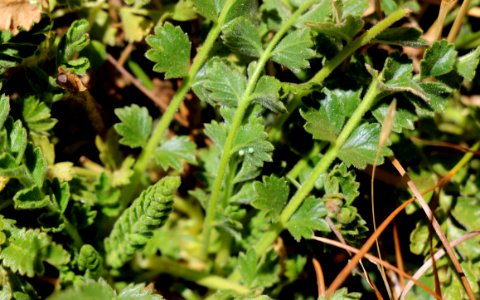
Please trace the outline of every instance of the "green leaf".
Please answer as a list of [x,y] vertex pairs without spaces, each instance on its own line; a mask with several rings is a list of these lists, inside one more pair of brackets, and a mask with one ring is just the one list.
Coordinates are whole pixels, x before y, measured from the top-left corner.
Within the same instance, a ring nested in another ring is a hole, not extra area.
[[246,254],[240,254],[238,258],[238,269],[244,284],[252,289],[257,287],[268,288],[279,281],[280,268],[278,262],[278,256],[274,251],[270,251],[262,255],[260,260],[253,248],[249,248]]
[[161,295],[156,294],[155,289],[147,287],[143,283],[137,284],[130,283],[129,285],[122,289],[115,299],[116,300],[162,300],[164,299]]
[[284,105],[279,99],[279,92],[281,85],[280,81],[275,78],[271,76],[262,76],[259,80],[251,97],[253,101],[274,112],[286,112],[286,109]]
[[323,218],[327,213],[326,209],[323,202],[316,198],[312,196],[306,198],[301,205],[293,215],[287,223],[287,227],[288,231],[292,234],[296,241],[300,241],[301,238],[310,239],[314,235],[314,231],[318,230],[321,231],[328,232],[330,231],[329,227],[327,223]]
[[111,299],[117,299],[115,291],[102,279],[97,282],[91,280],[87,280],[81,284],[75,286],[65,290],[61,292],[57,292],[48,298],[50,300],[62,300],[66,299],[73,300],[96,299],[102,300]]
[[13,124],[11,118],[6,121],[4,125],[6,129],[7,133],[7,138],[9,149],[10,154],[15,156],[16,163],[20,163],[23,159],[28,142],[26,129],[23,126],[21,120],[16,120]]
[[306,24],[315,31],[334,39],[340,39],[349,43],[355,35],[360,32],[364,25],[364,23],[361,17],[354,17],[350,15],[344,20],[338,24],[328,22],[324,23],[308,23]]
[[174,26],[170,23],[166,22],[163,26],[159,26],[155,28],[155,35],[151,35],[147,36],[146,41],[152,49],[148,50],[146,53],[146,57],[155,63],[153,70],[161,73],[165,73],[165,79],[174,78],[180,78],[186,76],[188,72],[190,59],[191,44],[186,35],[179,26]]
[[118,268],[125,264],[134,254],[137,250],[142,249],[147,242],[152,236],[154,231],[162,226],[165,222],[172,208],[173,202],[173,197],[180,184],[180,177],[176,176],[168,176],[163,178],[154,185],[148,187],[122,214],[117,220],[108,238],[105,239],[106,263],[114,268]]
[[35,209],[39,209],[47,206],[50,204],[50,200],[49,196],[42,193],[40,189],[36,186],[32,186],[21,190],[16,193],[13,199],[15,209],[19,210],[22,209],[29,209],[27,210]]
[[239,17],[227,24],[223,29],[223,33],[222,38],[226,46],[227,46],[233,51],[242,55],[249,57],[253,57],[257,58],[261,56],[263,50],[260,38],[257,27],[248,19],[244,17]]
[[0,253],[0,258],[3,266],[10,268],[13,272],[32,277],[35,275],[42,275],[44,271],[43,261],[46,255],[45,254],[51,242],[49,237],[45,233],[35,230],[17,229],[8,239],[7,245],[2,250]]
[[360,184],[355,180],[355,175],[353,171],[349,171],[345,164],[339,164],[334,167],[328,174],[324,180],[324,187],[325,193],[323,198],[328,200],[330,198],[337,198],[341,197],[345,202],[345,206],[350,206],[359,194],[359,188]]
[[279,216],[286,204],[289,196],[289,186],[285,179],[278,178],[274,175],[268,176],[270,177],[264,176],[262,182],[254,181],[253,187],[255,195],[251,205],[256,208],[265,213],[268,218],[273,222],[277,221]]
[[455,206],[452,213],[456,220],[465,227],[468,231],[472,231],[480,229],[480,219],[478,216],[478,208],[480,204],[480,200],[476,198],[472,197],[459,197]]
[[306,256],[296,255],[294,257],[286,260],[285,263],[285,276],[288,278],[289,282],[293,282],[298,279],[301,273],[305,270],[305,267],[307,260]]
[[85,271],[85,278],[98,279],[101,274],[103,267],[103,260],[101,255],[97,251],[94,247],[88,244],[84,244],[80,249],[77,260],[79,271]]
[[67,62],[73,58],[75,54],[82,50],[88,45],[89,41],[89,36],[88,34],[90,29],[90,25],[86,19],[80,19],[73,22],[70,26],[65,36],[65,46],[63,54],[63,58],[64,62]]
[[[404,129],[413,130],[415,129],[414,124],[418,119],[416,115],[405,109],[401,108],[397,108],[394,119],[392,129],[393,132],[401,133]],[[388,106],[385,102],[371,112],[373,115],[380,124],[383,124],[386,115],[388,110]]]
[[248,286],[252,286],[257,274],[257,256],[254,250],[253,249],[249,249],[246,254],[242,253],[238,258],[238,265],[240,274],[243,282]]
[[[365,168],[367,164],[374,164],[379,142],[380,128],[380,124],[372,124],[364,123],[354,130],[350,136],[344,144],[339,152],[338,157],[348,166],[353,165],[357,168],[361,169]],[[391,153],[388,148],[384,147],[381,151],[377,164],[383,164],[383,157]]]
[[310,36],[310,30],[306,29],[301,29],[293,32],[284,37],[274,49],[272,53],[272,60],[283,65],[294,72],[298,72],[302,70],[310,67],[308,60],[315,56],[315,51],[311,49],[314,46]]
[[132,148],[143,147],[147,142],[152,129],[152,119],[145,107],[140,107],[135,104],[128,107],[115,109],[115,113],[122,122],[114,125],[114,127],[118,134],[122,137],[119,141],[121,144],[126,145]]
[[172,19],[176,21],[183,21],[181,22],[189,21],[197,19],[198,16],[194,8],[194,1],[192,0],[179,0],[175,5],[173,11]]
[[[335,291],[335,292],[332,296],[328,298],[330,300],[357,300],[361,299],[362,294],[357,292],[349,293],[348,292],[347,288],[342,288],[340,289]],[[322,296],[317,299],[319,300],[327,300],[326,296]]]
[[196,150],[196,145],[186,136],[175,136],[158,147],[154,155],[156,160],[164,170],[168,170],[168,168],[172,168],[179,171],[183,170],[183,160],[191,164],[196,164],[196,158],[195,154]]
[[143,40],[146,35],[150,32],[154,24],[151,20],[144,16],[135,13],[135,9],[128,7],[120,7],[119,12],[122,22],[123,27],[123,31],[125,35],[125,40],[129,42],[139,42]]
[[422,31],[417,28],[413,27],[400,27],[396,28],[389,28],[380,33],[372,42],[383,44],[388,44],[393,45],[410,47],[419,48],[424,48],[428,46],[428,42],[421,37]]
[[[242,16],[249,19],[253,21],[258,19],[258,0],[235,0],[232,4],[226,16],[225,20],[225,24],[226,24],[238,17]],[[227,0],[213,0],[216,2],[217,12],[221,12]]]
[[326,96],[318,110],[310,110],[306,112],[301,111],[302,117],[307,121],[304,127],[306,131],[312,134],[314,139],[323,140],[333,142],[336,140],[338,134],[341,130],[347,117],[352,113],[360,101],[357,93],[349,91],[336,90],[331,91],[325,88],[323,91]]
[[241,99],[246,88],[247,80],[245,76],[236,70],[233,69],[223,62],[216,59],[212,64],[208,64],[207,66],[205,79],[197,82],[196,84],[201,85],[208,91],[208,101],[215,105],[225,105],[231,107],[236,107]]
[[430,48],[426,50],[423,58],[420,62],[420,72],[421,78],[424,78],[432,76],[438,76],[446,74],[454,70],[455,65],[457,57],[457,52],[454,45],[448,43],[445,39],[440,41],[436,41]]
[[218,12],[216,8],[215,2],[217,2],[218,1],[206,0],[193,0],[193,2],[196,8],[196,11],[201,15],[207,19],[212,20],[216,20],[218,16]]
[[[320,23],[327,22],[330,18],[332,14],[331,4],[329,0],[320,0],[318,4],[313,5],[308,11],[298,18],[297,22],[295,23],[296,27],[301,28],[305,27],[305,24],[309,22],[316,23]],[[298,7],[304,1],[302,0],[298,2]]]
[[473,80],[476,73],[477,67],[479,63],[480,59],[480,47],[477,47],[476,49],[465,55],[460,57],[457,62],[456,65],[456,69],[459,74],[466,79],[466,80],[471,81]]
[[44,182],[48,167],[48,165],[39,147],[32,148],[34,147],[30,144],[26,147],[25,154],[25,166],[30,174],[35,184],[40,188],[42,187]]
[[41,102],[34,96],[30,96],[22,100],[22,117],[30,131],[41,133],[45,133],[54,127],[58,120],[51,118],[50,109],[45,103]]
[[5,96],[7,95],[2,94],[1,96],[0,94],[0,131],[3,127],[4,123],[7,118],[9,114],[10,108],[9,97]]

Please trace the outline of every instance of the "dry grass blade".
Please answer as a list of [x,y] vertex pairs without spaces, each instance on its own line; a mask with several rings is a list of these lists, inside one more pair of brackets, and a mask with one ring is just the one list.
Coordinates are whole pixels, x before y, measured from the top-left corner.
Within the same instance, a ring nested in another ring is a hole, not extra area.
[[[450,245],[451,247],[455,247],[463,242],[476,236],[480,234],[480,229],[466,234],[463,236],[451,242]],[[416,272],[412,277],[413,279],[418,280],[422,277],[425,272],[432,266],[432,260],[427,260]],[[416,282],[411,279],[406,285],[400,295],[400,300],[403,300]],[[441,259],[445,254],[445,249],[440,249],[434,254],[435,260]]]
[[441,38],[442,32],[444,25],[445,19],[448,13],[453,7],[456,3],[458,1],[454,0],[442,0],[441,3],[439,11],[438,16],[435,22],[432,26],[433,36],[433,41],[438,40]]
[[[346,278],[350,275],[351,271],[355,268],[364,255],[369,251],[375,241],[399,213],[415,200],[415,197],[413,197],[403,203],[392,212],[380,225],[377,229],[368,239],[361,248],[360,250],[342,270],[333,281],[327,290],[327,296],[331,296],[342,284]],[[465,154],[459,162],[450,170],[446,176],[439,181],[439,183],[425,190],[421,193],[422,195],[428,193],[445,184],[464,166],[470,161],[473,156],[473,152],[470,152]],[[480,141],[470,148],[475,151],[480,147]]]
[[424,140],[420,139],[416,137],[411,137],[411,140],[415,143],[428,146],[432,146],[443,147],[458,150],[456,151],[466,152],[470,152],[477,155],[480,155],[480,151],[467,147],[460,145],[445,142],[441,142]]
[[433,213],[420,192],[408,175],[398,160],[391,158],[392,163],[397,170],[407,183],[407,184],[419,202],[422,208],[430,221],[432,226],[443,245],[451,261],[454,266],[456,271],[460,277],[461,281],[470,300],[474,300],[475,298],[473,291],[459,262],[454,252],[440,226],[438,222]]
[[470,5],[471,0],[464,0],[452,26],[448,35],[447,40],[449,43],[453,43],[460,29],[463,20],[467,12]]
[[[392,130],[394,120],[396,111],[396,99],[394,99],[389,106],[385,117],[383,122],[381,131],[380,133],[378,149],[377,149],[375,157],[375,161],[373,165],[371,180],[371,202],[372,218],[374,230],[376,230],[376,225],[374,189],[375,175],[377,163],[382,149],[388,140],[388,138]],[[381,276],[390,299],[394,298],[393,297],[392,291],[383,267],[381,264],[379,268]],[[376,239],[375,242],[377,250],[378,257],[382,260],[382,257],[378,239]]]
[[[430,294],[437,299],[442,299],[435,292],[412,276],[406,273],[402,270],[394,266],[387,262],[372,255],[367,253],[365,253],[364,257],[369,260],[376,265],[380,265],[386,268],[395,272],[401,276],[409,279]],[[313,239],[323,243],[331,245],[345,250],[350,252],[357,253],[362,251],[355,248],[327,238],[322,237],[318,237],[314,236]]]
[[312,258],[312,262],[316,274],[318,291],[318,298],[323,297],[325,296],[325,292],[326,290],[323,272],[322,268],[318,260],[314,258]]
[[[394,245],[396,258],[396,262],[399,269],[403,272],[404,272],[404,268],[403,259],[400,246],[400,242],[397,227],[395,222],[393,225],[393,231]],[[405,281],[404,277],[401,273],[400,276],[400,285],[402,289],[405,287]]]

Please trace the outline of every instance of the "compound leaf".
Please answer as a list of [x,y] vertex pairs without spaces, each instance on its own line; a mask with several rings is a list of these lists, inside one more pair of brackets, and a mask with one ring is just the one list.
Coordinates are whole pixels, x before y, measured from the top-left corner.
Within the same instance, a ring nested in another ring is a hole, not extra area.
[[257,181],[253,183],[254,194],[254,198],[251,205],[265,213],[274,223],[277,220],[282,210],[287,202],[289,195],[289,188],[288,184],[284,179],[278,178],[273,175],[268,177],[264,176],[261,183]]
[[287,223],[287,227],[288,231],[292,234],[296,241],[300,241],[301,238],[310,239],[313,235],[315,230],[318,230],[326,232],[330,231],[328,224],[323,218],[327,213],[327,210],[323,202],[316,198],[312,196],[306,198],[301,205],[293,215]]
[[454,69],[457,57],[457,52],[454,45],[448,43],[445,39],[440,41],[436,41],[430,48],[426,50],[424,57],[420,63],[420,72],[421,78],[424,78],[432,76],[438,76],[446,74],[450,72]]
[[176,170],[182,170],[183,166],[183,161],[193,164],[197,163],[196,162],[195,152],[196,150],[196,145],[186,136],[175,136],[158,147],[154,155],[156,160],[165,171],[170,167]]
[[[350,136],[344,144],[339,152],[338,156],[345,164],[354,166],[361,169],[367,166],[365,165],[375,163],[375,158],[379,143],[380,128],[380,124],[372,124],[364,123],[354,130]],[[390,154],[390,149],[384,147],[381,151],[380,156],[377,163],[379,164],[383,163],[383,156]]]
[[310,67],[308,60],[315,56],[315,51],[311,49],[313,45],[313,42],[310,36],[310,30],[306,29],[301,29],[293,32],[284,37],[275,48],[272,53],[272,60],[283,65],[294,72],[298,72],[302,70]]
[[244,17],[239,17],[227,24],[223,29],[223,33],[222,38],[226,46],[227,46],[233,51],[245,56],[250,57],[254,57],[256,58],[261,56],[263,50],[260,38],[257,27],[248,19]]
[[279,80],[271,76],[262,76],[259,80],[251,97],[254,101],[258,103],[264,107],[274,112],[286,112],[286,109],[284,105],[279,99],[279,92],[281,84]]
[[179,26],[173,26],[171,23],[167,22],[163,25],[155,28],[155,35],[151,35],[147,36],[146,40],[151,49],[146,52],[146,57],[155,63],[153,70],[161,73],[165,73],[165,79],[184,77],[188,72],[190,57],[191,44],[186,35]]
[[141,147],[145,145],[150,135],[152,128],[152,119],[145,107],[140,107],[134,103],[132,106],[115,109],[115,113],[122,122],[114,125],[114,127],[118,134],[122,137],[119,141],[121,144],[126,145],[132,148]]

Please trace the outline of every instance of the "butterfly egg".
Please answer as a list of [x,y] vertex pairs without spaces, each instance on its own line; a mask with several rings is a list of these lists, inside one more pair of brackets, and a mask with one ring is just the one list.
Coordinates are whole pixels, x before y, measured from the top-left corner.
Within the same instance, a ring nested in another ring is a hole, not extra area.
[[247,153],[251,153],[250,154],[254,152],[254,151],[253,147],[249,147],[247,151],[249,152]]
[[240,156],[244,156],[245,154],[245,150],[241,149],[241,151],[240,149],[238,153],[239,155]]

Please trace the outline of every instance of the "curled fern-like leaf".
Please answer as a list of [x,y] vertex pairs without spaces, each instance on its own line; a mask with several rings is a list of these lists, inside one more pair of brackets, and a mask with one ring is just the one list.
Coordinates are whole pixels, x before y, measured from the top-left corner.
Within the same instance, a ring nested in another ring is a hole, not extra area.
[[95,279],[99,278],[102,271],[102,262],[103,262],[102,258],[95,248],[88,244],[86,244],[81,247],[78,258],[78,264],[79,270],[84,271],[87,278]]
[[120,217],[116,222],[110,235],[105,241],[106,257],[107,264],[116,268],[120,267],[132,257],[135,251],[143,247],[152,236],[154,230],[162,226],[171,210],[173,201],[173,195],[181,183],[179,176],[167,176],[154,185],[145,190]]

